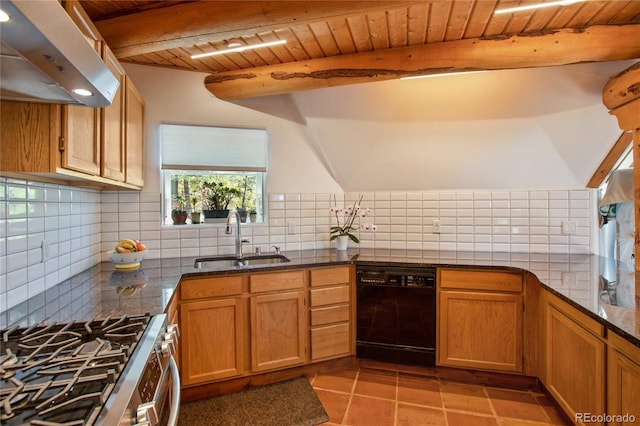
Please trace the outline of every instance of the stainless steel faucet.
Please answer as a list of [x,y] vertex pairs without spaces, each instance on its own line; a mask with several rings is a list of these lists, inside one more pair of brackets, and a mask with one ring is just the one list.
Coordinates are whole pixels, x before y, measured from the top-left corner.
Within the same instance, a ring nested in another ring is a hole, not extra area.
[[236,208],[229,212],[226,222],[225,234],[232,234],[232,218],[235,217],[236,223],[235,247],[236,253],[236,257],[239,259],[243,257],[242,244],[244,242],[248,242],[248,240],[243,240],[241,234],[241,222],[240,215]]

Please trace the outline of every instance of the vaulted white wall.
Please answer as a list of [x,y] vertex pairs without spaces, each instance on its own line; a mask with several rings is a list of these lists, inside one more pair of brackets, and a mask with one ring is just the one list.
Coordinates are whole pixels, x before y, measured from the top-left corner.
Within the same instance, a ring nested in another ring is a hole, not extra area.
[[339,184],[346,191],[455,189],[583,188],[621,132],[614,118],[609,115],[601,100],[602,89],[609,78],[632,64],[634,60],[599,64],[585,64],[562,67],[500,71],[414,80],[382,82],[296,93],[293,98],[300,115],[304,116],[319,148]]
[[609,78],[631,65],[634,60],[536,69],[510,70],[426,79],[374,83],[340,87],[232,102],[218,100],[207,92],[203,83],[204,74],[126,64],[127,70],[146,101],[147,111],[146,190],[159,191],[159,152],[157,148],[157,126],[161,123],[173,123],[266,128],[270,135],[268,192],[328,192],[484,189],[582,189],[621,132],[601,102],[602,88]]
[[145,192],[160,192],[160,155],[158,133],[158,126],[163,123],[201,125],[267,129],[269,136],[268,176],[267,187],[268,192],[341,192],[341,189],[306,143],[301,142],[298,126],[292,122],[217,99],[206,90],[203,83],[205,74],[129,64],[125,64],[125,68],[145,101]]

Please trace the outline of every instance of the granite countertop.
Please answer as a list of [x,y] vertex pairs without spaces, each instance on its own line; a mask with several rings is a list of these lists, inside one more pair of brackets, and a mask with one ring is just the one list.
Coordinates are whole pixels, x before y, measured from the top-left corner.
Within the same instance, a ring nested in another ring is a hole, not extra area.
[[[255,271],[279,270],[303,267],[356,263],[415,266],[449,266],[483,268],[497,267],[528,271],[535,275],[544,287],[633,343],[640,348],[640,313],[636,305],[634,265],[611,264],[609,260],[595,255],[562,255],[515,253],[460,252],[359,249],[343,252],[328,250],[291,251],[284,253],[291,261],[279,264],[246,267],[194,268],[195,258],[145,259],[137,270],[116,270],[110,262],[101,263],[0,314],[0,329],[16,326],[25,326],[41,323],[77,321],[146,313],[158,314],[164,311],[182,277]],[[615,283],[609,284],[603,280],[603,276]]]

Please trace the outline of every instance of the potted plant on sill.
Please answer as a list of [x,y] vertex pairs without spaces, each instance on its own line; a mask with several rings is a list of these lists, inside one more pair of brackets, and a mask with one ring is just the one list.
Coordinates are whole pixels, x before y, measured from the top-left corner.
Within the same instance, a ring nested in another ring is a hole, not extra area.
[[255,209],[251,209],[249,212],[249,218],[251,223],[256,222],[257,218],[257,213]]
[[174,225],[186,224],[187,217],[188,215],[186,209],[186,197],[178,195],[174,197],[175,206],[173,209],[171,215]]
[[239,190],[227,186],[224,182],[207,181],[203,183],[204,202],[207,208],[203,208],[204,218],[226,218],[229,212],[228,206],[234,198],[241,194]]
[[192,224],[199,224],[201,221],[201,212],[197,211],[196,212],[196,207],[198,200],[198,196],[196,195],[192,195],[191,198],[191,210],[192,208],[191,216],[191,220]]

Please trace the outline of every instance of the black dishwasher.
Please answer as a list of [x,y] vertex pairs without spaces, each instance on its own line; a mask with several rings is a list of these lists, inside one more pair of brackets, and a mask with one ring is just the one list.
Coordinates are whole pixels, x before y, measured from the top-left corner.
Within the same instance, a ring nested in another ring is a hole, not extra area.
[[358,265],[356,269],[357,305],[356,354],[358,358],[401,364],[435,367],[436,318],[436,271],[434,267],[414,267],[363,265]]

